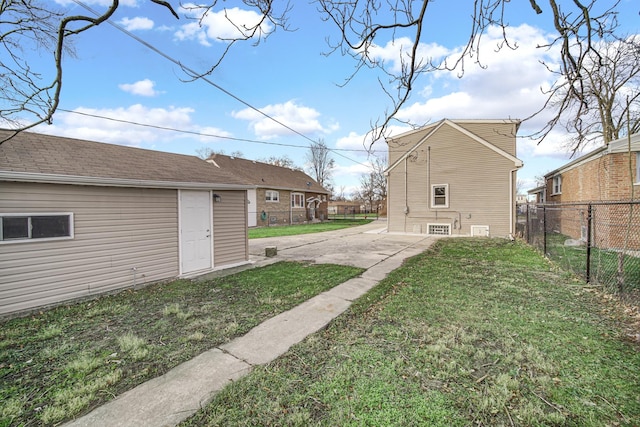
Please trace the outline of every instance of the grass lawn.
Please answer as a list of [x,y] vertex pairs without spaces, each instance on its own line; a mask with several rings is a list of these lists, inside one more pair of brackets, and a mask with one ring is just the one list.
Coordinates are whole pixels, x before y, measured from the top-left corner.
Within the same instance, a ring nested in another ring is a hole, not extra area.
[[373,219],[347,219],[345,220],[335,220],[318,223],[296,225],[278,226],[255,228],[249,229],[248,234],[250,239],[257,238],[284,236],[315,233],[336,230],[370,223]]
[[[621,259],[621,253],[617,251],[595,248],[591,248],[590,281],[603,286],[612,292],[620,292],[627,293],[640,291],[640,257],[628,255]],[[565,241],[570,237],[560,234],[548,234],[547,239],[547,251],[551,259],[558,263],[562,268],[574,272],[582,277],[586,277],[586,266],[587,254],[585,246],[566,246]]]
[[145,381],[160,375],[184,361],[247,332],[253,327],[281,312],[285,311],[318,294],[360,274],[362,269],[343,266],[283,262],[206,281],[183,280],[150,286],[140,290],[131,290],[72,305],[59,307],[25,317],[0,322],[0,426],[27,426],[54,425],[82,414]]
[[535,250],[519,242],[491,239],[455,239],[439,240],[432,249],[407,261],[322,331],[311,336],[277,360],[254,371],[217,394],[212,403],[182,425],[187,426],[267,425],[272,426],[476,426],[640,426],[640,345],[623,329],[631,320],[618,305],[541,257]]

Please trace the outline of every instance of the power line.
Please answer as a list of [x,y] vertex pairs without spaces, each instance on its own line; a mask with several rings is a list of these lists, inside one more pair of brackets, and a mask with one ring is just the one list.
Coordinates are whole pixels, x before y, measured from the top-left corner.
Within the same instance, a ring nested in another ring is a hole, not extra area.
[[[132,121],[78,111],[70,110],[63,108],[58,108],[59,111],[74,114],[106,120],[138,126],[193,135],[213,138],[224,139],[241,142],[246,142],[258,144],[279,146],[295,148],[308,149],[308,146],[302,146],[293,144],[289,144],[240,138],[224,135],[220,135],[196,131],[192,131],[157,125],[148,124]],[[334,151],[363,152],[369,152],[365,149],[340,149],[336,148],[330,150]]]
[[[201,73],[199,73],[172,57],[162,51],[109,19],[107,22],[115,28],[132,38],[154,52],[173,63],[177,65],[183,70],[192,76],[204,81],[225,94],[258,113],[288,130],[298,135],[314,144],[318,144],[319,142],[298,131],[266,113],[212,81]],[[348,157],[334,149],[328,148],[337,155],[357,164],[370,168],[371,166]],[[99,13],[88,6],[79,0],[72,0],[77,4],[99,17]]]

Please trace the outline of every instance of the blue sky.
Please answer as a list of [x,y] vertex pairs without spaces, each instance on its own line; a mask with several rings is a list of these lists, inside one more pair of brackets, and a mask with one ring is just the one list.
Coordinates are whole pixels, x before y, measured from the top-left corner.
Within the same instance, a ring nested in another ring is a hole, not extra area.
[[[75,40],[75,57],[66,56],[60,108],[52,125],[39,126],[34,131],[185,154],[207,147],[228,154],[240,151],[245,158],[258,160],[284,154],[303,167],[310,141],[259,114],[248,104],[313,140],[323,139],[332,150],[337,165],[332,177],[336,188],[344,187],[348,195],[358,185],[361,174],[368,172],[364,135],[391,104],[377,83],[377,71],[362,69],[347,85],[341,86],[354,71],[355,61],[336,52],[330,56],[326,38],[338,36],[333,25],[321,20],[313,4],[293,1],[289,17],[290,32],[279,30],[262,42],[237,44],[209,78],[213,85],[201,80],[191,81],[179,66],[107,23],[84,33]],[[443,119],[480,119],[523,118],[540,108],[544,100],[539,88],[551,84],[553,77],[539,61],[556,62],[555,52],[535,47],[549,42],[553,36],[549,9],[537,16],[526,1],[509,3],[509,35],[518,42],[519,49],[496,52],[495,45],[501,38],[500,29],[491,29],[483,39],[482,59],[485,69],[469,63],[462,78],[455,72],[441,72],[423,76],[398,118],[424,124]],[[198,72],[205,72],[226,45],[217,39],[232,31],[220,13],[213,13],[203,28],[185,17],[177,1],[170,1],[182,16],[178,21],[167,10],[146,0],[121,0],[121,6],[112,21],[177,61]],[[452,1],[431,2],[426,26],[425,53],[440,58],[453,54],[466,43],[470,26],[471,2]],[[525,138],[518,139],[518,156],[526,164],[517,174],[525,190],[534,186],[535,178],[567,162],[566,137],[557,131],[540,144]],[[622,0],[619,11],[622,25],[628,34],[638,32],[639,8],[635,0]],[[396,60],[400,40],[393,45],[380,37],[376,54],[390,62]],[[252,18],[237,1],[220,2],[237,21]],[[520,135],[534,132],[545,124],[546,114],[522,125]],[[55,0],[71,13],[87,13],[82,7],[70,0]],[[102,11],[107,0],[84,0],[91,7]],[[148,125],[144,126],[96,118],[89,115],[108,117]],[[33,54],[32,63],[37,66],[48,57]],[[387,151],[385,143],[375,143],[377,152]],[[175,129],[183,132],[162,130],[152,126]],[[396,134],[408,128],[394,127]]]

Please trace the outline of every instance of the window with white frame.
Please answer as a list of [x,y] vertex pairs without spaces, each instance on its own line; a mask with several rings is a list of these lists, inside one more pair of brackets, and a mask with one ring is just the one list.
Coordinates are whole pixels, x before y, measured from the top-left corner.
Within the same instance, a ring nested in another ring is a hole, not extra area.
[[636,183],[640,183],[640,152],[636,152],[636,174],[634,182]]
[[448,184],[437,184],[431,186],[431,204],[432,208],[449,208],[449,195]]
[[304,208],[305,198],[303,193],[292,193],[291,196],[291,207],[294,208]]
[[25,214],[8,214],[0,213],[0,243],[28,241],[56,240],[73,238],[73,213],[67,213]]
[[278,191],[268,190],[266,192],[265,200],[268,202],[279,202],[279,193]]
[[562,177],[561,175],[557,175],[553,177],[552,186],[553,184],[553,194],[561,194],[562,192]]

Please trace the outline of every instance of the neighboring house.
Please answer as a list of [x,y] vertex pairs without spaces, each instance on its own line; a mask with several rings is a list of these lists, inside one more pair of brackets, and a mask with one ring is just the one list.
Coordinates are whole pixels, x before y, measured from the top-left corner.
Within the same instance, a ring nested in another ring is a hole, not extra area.
[[515,233],[516,202],[516,172],[523,164],[516,156],[516,135],[519,125],[517,120],[444,120],[388,139],[389,165],[386,171],[388,179],[388,232],[396,232],[447,235],[494,236],[506,237]]
[[309,221],[326,219],[328,200],[330,196],[330,192],[321,187],[316,181],[300,170],[288,168],[226,155],[214,154],[207,161],[219,169],[241,177],[253,187],[248,192],[248,227],[281,224],[294,224]]
[[186,277],[214,270],[248,263],[246,203],[247,185],[243,180],[196,157],[26,132],[0,144],[0,301],[0,314],[23,311],[100,293],[178,277]]
[[328,213],[332,215],[350,215],[359,214],[361,211],[361,203],[356,201],[330,201],[328,204]]
[[[612,202],[626,202],[640,199],[640,134],[634,134],[629,138],[625,137],[611,142],[580,157],[544,175],[546,186],[536,190],[539,196],[536,201],[551,204],[573,204],[575,208],[564,210],[548,209],[546,227],[548,231],[556,231],[575,239],[587,240],[587,207],[588,203],[597,204],[593,215],[598,226],[593,231],[599,247],[616,248],[631,245],[640,249],[639,233],[631,233],[631,242],[628,238],[627,225],[630,219],[629,206],[624,204],[616,205]],[[637,207],[630,212],[637,218],[640,213]]]
[[640,155],[640,134],[633,134],[630,143],[626,137],[614,141],[574,160],[553,171],[545,174],[545,195],[544,200],[548,203],[562,203],[611,201],[630,200],[634,191],[634,198],[640,197],[640,163],[638,159]]
[[528,195],[533,197],[533,198],[532,202],[539,203],[537,204],[545,203],[545,198],[546,192],[545,190],[546,186],[539,186],[528,191]]

